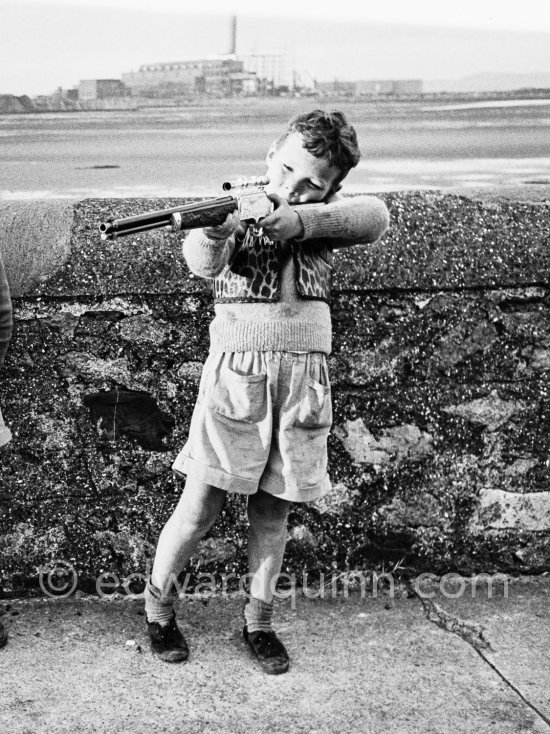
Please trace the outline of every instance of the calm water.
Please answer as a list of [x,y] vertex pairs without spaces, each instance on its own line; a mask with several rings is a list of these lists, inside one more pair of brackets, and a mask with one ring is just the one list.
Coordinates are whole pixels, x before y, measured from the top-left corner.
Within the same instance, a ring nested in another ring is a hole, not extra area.
[[[120,112],[57,113],[0,116],[0,198],[110,197],[184,195],[221,195],[221,183],[228,178],[263,174],[265,153],[292,113],[320,105],[317,101],[288,101],[285,108],[249,101],[200,109],[160,109]],[[363,155],[362,163],[347,177],[347,191],[376,191],[434,187],[511,185],[531,182],[550,183],[550,99],[519,103],[515,100],[508,103],[469,105],[388,104],[344,103],[336,105],[345,110],[357,129]]]

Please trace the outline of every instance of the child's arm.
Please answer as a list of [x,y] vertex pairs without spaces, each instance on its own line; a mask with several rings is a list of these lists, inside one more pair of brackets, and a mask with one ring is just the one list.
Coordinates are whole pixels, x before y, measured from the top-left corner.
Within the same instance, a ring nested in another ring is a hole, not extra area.
[[236,237],[242,227],[236,212],[228,215],[224,223],[216,227],[192,230],[184,240],[182,248],[184,257],[191,272],[200,277],[212,279],[219,275],[229,260],[235,249]]
[[389,213],[384,201],[371,195],[343,198],[337,197],[325,204],[312,204],[296,207],[304,229],[303,240],[328,238],[332,248],[349,246],[359,244],[370,244],[381,238],[388,228],[389,224]]
[[344,198],[336,195],[327,203],[310,203],[291,207],[285,202],[278,198],[276,210],[260,222],[266,234],[275,239],[288,239],[292,237],[300,240],[321,239],[329,239],[331,248],[376,242],[384,233],[389,226],[389,215],[385,202],[373,196],[363,196]]

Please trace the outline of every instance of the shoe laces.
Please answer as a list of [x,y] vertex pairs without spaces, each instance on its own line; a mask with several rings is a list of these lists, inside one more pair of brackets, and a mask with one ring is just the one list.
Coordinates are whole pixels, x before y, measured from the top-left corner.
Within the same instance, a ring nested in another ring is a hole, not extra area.
[[177,626],[176,620],[174,614],[166,625],[162,625],[158,622],[149,623],[150,626],[158,636],[165,640],[172,637],[174,634],[178,635],[179,629]]
[[265,632],[267,631],[260,631],[256,640],[257,648],[260,655],[268,657],[274,657],[283,654],[284,650],[282,644],[273,631]]

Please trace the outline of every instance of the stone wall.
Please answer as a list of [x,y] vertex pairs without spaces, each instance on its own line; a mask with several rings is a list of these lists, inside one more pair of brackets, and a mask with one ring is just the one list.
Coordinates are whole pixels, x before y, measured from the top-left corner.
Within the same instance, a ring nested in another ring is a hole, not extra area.
[[[541,572],[550,570],[550,399],[548,381],[550,366],[549,201],[523,202],[419,192],[383,195],[391,212],[391,230],[377,245],[338,252],[333,303],[334,347],[330,360],[335,422],[329,443],[333,492],[321,502],[292,510],[285,566],[287,571],[394,569],[471,572]],[[181,200],[134,200],[67,202],[3,202],[0,213],[4,258],[14,297],[16,328],[0,383],[0,403],[14,433],[13,447],[2,458],[0,485],[0,584],[5,594],[36,586],[38,568],[53,557],[73,563],[84,589],[103,571],[144,572],[164,523],[184,486],[169,468],[185,438],[208,345],[208,324],[213,314],[209,285],[189,274],[181,258],[179,236],[158,232],[101,243],[96,226],[101,219],[180,204]],[[231,497],[211,534],[189,566],[192,573],[245,571],[245,500]]]

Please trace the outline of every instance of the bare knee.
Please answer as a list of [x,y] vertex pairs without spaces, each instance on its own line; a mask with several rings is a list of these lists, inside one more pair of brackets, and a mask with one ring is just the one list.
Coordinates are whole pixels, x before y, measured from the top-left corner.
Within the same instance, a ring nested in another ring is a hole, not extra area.
[[214,524],[217,518],[218,513],[213,511],[212,507],[205,507],[203,508],[192,508],[180,514],[177,520],[180,525],[182,530],[186,535],[190,534],[201,537],[207,533]]
[[199,536],[205,535],[215,522],[222,508],[226,495],[224,491],[206,484],[188,480],[181,498],[170,520],[174,524],[180,526],[184,532]]
[[287,518],[290,507],[290,503],[261,491],[249,497],[247,509],[249,523],[252,528],[262,532],[262,534],[267,534],[276,535],[286,530]]

